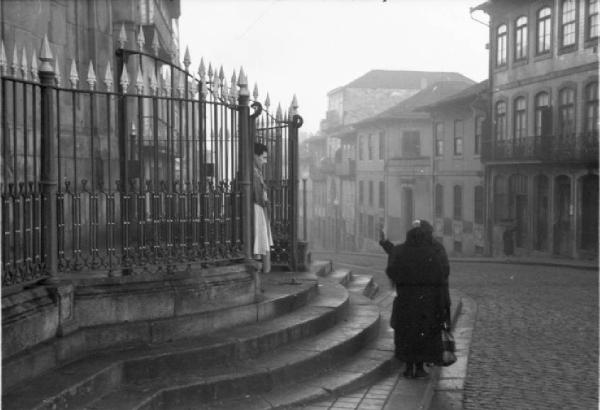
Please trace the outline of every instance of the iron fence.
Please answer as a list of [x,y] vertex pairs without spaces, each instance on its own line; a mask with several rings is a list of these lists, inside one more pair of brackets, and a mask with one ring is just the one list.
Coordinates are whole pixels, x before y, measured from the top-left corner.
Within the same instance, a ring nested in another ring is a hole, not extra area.
[[[302,119],[295,112],[273,116],[255,100],[255,114],[249,115],[247,81],[243,70],[232,75],[230,86],[222,69],[216,70],[201,63],[197,73],[189,72],[190,60],[187,51],[182,66],[147,52],[141,29],[136,50],[127,48],[123,27],[113,69],[109,61],[97,77],[92,61],[88,67],[83,87],[75,60],[70,63],[68,81],[64,81],[60,72],[68,72],[61,61],[54,62],[46,39],[40,52],[40,69],[34,52],[29,64],[24,49],[20,63],[16,46],[10,67],[5,57],[0,57],[2,112],[2,289],[26,285],[52,275],[113,275],[186,271],[211,265],[233,263],[250,257],[251,237],[250,187],[252,171],[252,140],[265,141],[270,149],[271,164],[266,171],[273,205],[273,223],[277,239],[274,254],[290,263],[294,261],[290,247],[295,241],[292,215],[297,214],[294,183],[297,152],[297,131]],[[0,55],[5,56],[3,42]]]

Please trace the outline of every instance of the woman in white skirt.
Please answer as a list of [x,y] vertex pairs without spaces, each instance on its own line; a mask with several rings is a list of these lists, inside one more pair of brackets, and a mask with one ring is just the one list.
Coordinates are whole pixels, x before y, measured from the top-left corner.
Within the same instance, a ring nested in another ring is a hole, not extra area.
[[271,271],[270,248],[273,244],[269,218],[267,188],[263,177],[262,168],[267,161],[267,148],[264,144],[258,143],[254,143],[254,166],[253,189],[254,211],[254,243],[253,252],[256,258],[262,256],[262,269],[263,273],[267,273]]

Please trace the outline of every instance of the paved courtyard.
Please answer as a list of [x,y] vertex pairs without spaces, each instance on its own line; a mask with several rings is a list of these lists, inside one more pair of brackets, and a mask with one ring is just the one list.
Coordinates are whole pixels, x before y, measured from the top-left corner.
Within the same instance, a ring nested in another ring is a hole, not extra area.
[[[451,262],[451,286],[477,302],[478,310],[471,345],[464,396],[464,409],[598,409],[598,272],[560,267],[489,263]],[[346,266],[357,272],[373,272],[383,292],[390,288],[383,272],[386,260],[384,256],[347,255],[330,255],[315,253],[315,259],[330,257],[339,267]]]

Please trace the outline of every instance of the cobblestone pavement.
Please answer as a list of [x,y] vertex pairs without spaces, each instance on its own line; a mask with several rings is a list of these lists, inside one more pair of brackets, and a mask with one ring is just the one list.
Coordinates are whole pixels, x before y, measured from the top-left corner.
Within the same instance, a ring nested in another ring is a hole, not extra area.
[[[486,263],[451,263],[450,286],[475,300],[478,305],[478,312],[472,339],[464,395],[464,408],[468,410],[495,409],[598,409],[598,272],[558,267]],[[382,287],[389,286],[382,271],[386,259],[382,256],[342,256],[331,256],[338,267],[343,262],[357,272],[369,265],[363,272],[371,271]],[[314,259],[321,259],[327,255],[316,254]]]

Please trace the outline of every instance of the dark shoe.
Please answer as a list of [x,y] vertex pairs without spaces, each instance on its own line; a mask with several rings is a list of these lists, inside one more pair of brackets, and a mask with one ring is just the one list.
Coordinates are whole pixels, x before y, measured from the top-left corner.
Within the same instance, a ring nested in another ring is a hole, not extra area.
[[415,377],[414,366],[411,364],[407,364],[406,367],[405,371],[403,372],[403,376],[407,378],[413,378]]
[[428,374],[422,367],[415,369],[414,376],[416,378],[425,378],[429,375]]

